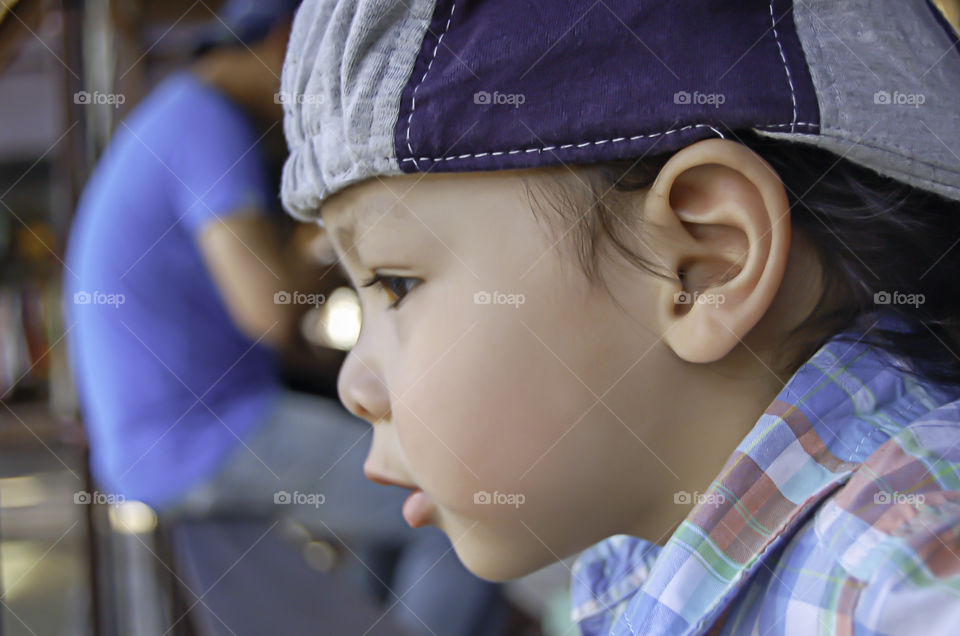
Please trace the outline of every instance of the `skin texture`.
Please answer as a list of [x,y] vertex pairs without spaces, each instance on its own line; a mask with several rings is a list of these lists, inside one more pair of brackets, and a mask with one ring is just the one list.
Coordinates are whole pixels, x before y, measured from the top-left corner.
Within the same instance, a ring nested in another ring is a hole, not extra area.
[[[422,489],[430,499],[429,522],[447,532],[466,567],[490,581],[517,578],[614,534],[629,533],[662,543],[690,509],[673,501],[677,491],[703,492],[788,378],[771,372],[770,349],[781,342],[783,332],[808,316],[820,287],[819,269],[803,244],[792,245],[787,199],[778,176],[755,153],[729,140],[706,140],[680,150],[662,170],[653,186],[632,198],[646,220],[642,236],[637,227],[635,249],[684,278],[661,280],[612,255],[601,263],[613,297],[586,280],[566,245],[537,223],[524,192],[524,182],[544,180],[549,169],[413,175],[368,180],[340,191],[324,202],[322,213],[330,241],[359,292],[364,315],[360,337],[341,369],[337,388],[344,406],[373,425],[373,442],[364,470],[370,479]],[[677,303],[676,292],[704,290],[724,295],[724,303]],[[523,303],[476,303],[476,292],[523,294]],[[360,288],[376,272],[413,280]],[[474,503],[480,491],[514,496],[509,503]],[[389,307],[405,289],[410,291],[396,308]]]

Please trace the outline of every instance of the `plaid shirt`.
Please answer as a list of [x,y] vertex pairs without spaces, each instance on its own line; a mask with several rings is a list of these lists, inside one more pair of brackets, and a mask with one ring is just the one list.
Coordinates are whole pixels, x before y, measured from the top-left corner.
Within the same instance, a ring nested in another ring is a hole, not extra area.
[[[960,388],[927,383],[903,372],[908,363],[864,343],[832,339],[796,372],[726,463],[723,470],[663,547],[628,535],[613,536],[586,550],[573,565],[572,616],[584,635],[737,634],[779,635],[848,634],[923,634],[927,636],[960,634],[960,400]],[[891,315],[879,315],[880,327],[903,328]]]

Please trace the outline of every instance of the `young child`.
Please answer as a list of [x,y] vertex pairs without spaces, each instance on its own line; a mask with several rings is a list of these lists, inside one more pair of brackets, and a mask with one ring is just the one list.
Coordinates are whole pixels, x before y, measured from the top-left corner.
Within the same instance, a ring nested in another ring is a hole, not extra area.
[[339,396],[375,433],[364,471],[371,480],[412,489],[402,512],[410,526],[436,525],[449,535],[462,562],[482,578],[505,581],[582,551],[572,571],[573,616],[584,634],[956,634],[960,624],[960,307],[952,286],[960,264],[960,113],[960,50],[956,36],[933,6],[922,0],[614,1],[537,4],[462,0],[306,0],[295,21],[282,77],[288,145],[281,198],[291,215],[323,224],[363,303],[363,329],[339,376]]

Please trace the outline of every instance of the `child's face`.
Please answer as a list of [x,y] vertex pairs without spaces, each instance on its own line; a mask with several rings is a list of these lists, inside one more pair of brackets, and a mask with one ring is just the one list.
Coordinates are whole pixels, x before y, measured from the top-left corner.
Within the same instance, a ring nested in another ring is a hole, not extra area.
[[[678,477],[674,469],[707,438],[680,445],[674,439],[686,403],[678,403],[676,389],[684,380],[684,369],[650,326],[654,322],[651,298],[663,297],[663,283],[626,263],[604,267],[611,290],[624,307],[622,311],[605,291],[588,283],[571,255],[568,235],[557,240],[534,217],[524,193],[523,177],[537,178],[533,171],[412,175],[369,180],[338,193],[323,203],[323,220],[351,278],[358,287],[376,272],[417,280],[394,282],[390,293],[378,285],[359,289],[363,313],[362,331],[339,376],[339,395],[349,410],[373,423],[373,444],[364,471],[371,476],[422,489],[429,498],[426,520],[447,533],[465,566],[491,581],[513,578],[570,555],[609,535],[634,531],[639,517],[670,511]],[[354,244],[337,234],[356,223]],[[408,293],[396,309],[387,308],[400,291]]]

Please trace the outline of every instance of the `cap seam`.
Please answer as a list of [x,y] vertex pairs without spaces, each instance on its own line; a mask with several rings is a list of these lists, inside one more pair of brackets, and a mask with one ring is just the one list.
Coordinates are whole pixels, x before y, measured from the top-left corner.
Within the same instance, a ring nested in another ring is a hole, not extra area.
[[[410,157],[403,160],[412,160],[417,170],[419,170],[412,148],[410,137],[410,133],[412,125],[412,120],[416,107],[416,94],[431,69],[436,57],[439,46],[444,36],[449,29],[456,6],[456,0],[451,3],[451,8],[445,25],[439,36],[431,54],[431,57],[426,69],[411,94],[411,108],[407,118],[406,135],[406,142]],[[416,64],[416,58],[414,58],[414,67]],[[427,30],[429,33],[429,24]]]
[[[486,156],[498,156],[508,154],[515,154],[554,150],[558,149],[565,150],[573,147],[580,148],[590,145],[601,145],[608,142],[635,141],[642,138],[650,138],[674,133],[693,128],[710,128],[716,130],[712,124],[692,124],[678,129],[673,129],[663,132],[593,141],[578,143],[570,143],[557,146],[551,146],[535,147],[505,151],[488,151],[455,155],[446,155],[442,157],[421,157],[415,158],[421,161],[435,161],[472,158],[478,158]],[[813,127],[819,127],[819,124],[806,122],[786,122],[749,126],[753,128],[778,128],[798,126]],[[348,169],[329,175],[335,178],[345,175],[357,167],[364,167],[359,163],[353,163]],[[391,161],[397,158],[393,156],[372,157],[372,161]],[[414,161],[414,158],[405,158],[401,161]]]
[[769,7],[773,34],[784,68],[789,86],[791,95],[793,113],[792,121],[791,132],[795,132],[794,127],[797,123],[798,113],[796,94],[794,85],[785,54],[777,29],[777,22],[774,11],[774,0],[770,0]]
[[[470,158],[480,158],[488,156],[496,156],[557,150],[564,150],[572,148],[581,148],[592,145],[601,145],[607,143],[616,143],[626,141],[634,141],[668,135],[694,128],[709,128],[717,131],[713,124],[691,124],[680,128],[676,128],[661,132],[589,141],[585,142],[497,151],[488,151],[455,155],[446,155],[439,157],[410,157],[402,158],[401,161],[446,161]],[[787,122],[748,126],[754,128],[765,128],[790,127],[801,126],[818,128],[819,124],[804,122]]]

